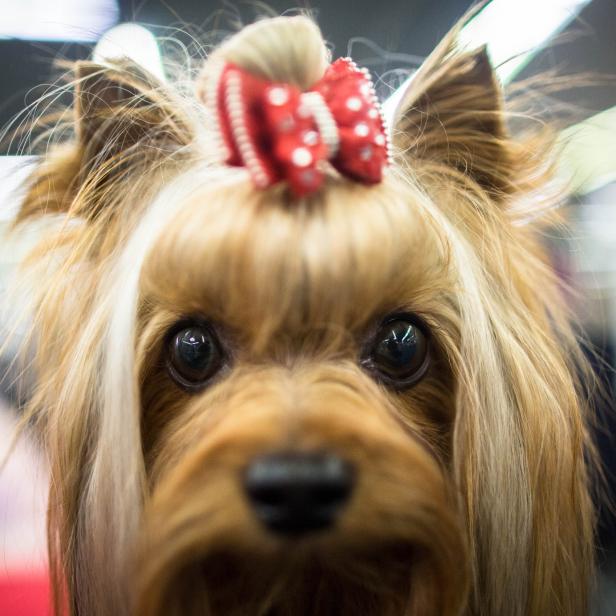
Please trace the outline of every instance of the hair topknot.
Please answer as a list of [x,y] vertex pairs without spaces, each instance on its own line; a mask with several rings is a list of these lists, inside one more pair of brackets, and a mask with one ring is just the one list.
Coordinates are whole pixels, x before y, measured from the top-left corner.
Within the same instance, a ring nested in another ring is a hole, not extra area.
[[264,19],[246,27],[223,44],[212,54],[211,58],[221,58],[238,66],[258,77],[272,81],[288,83],[296,86],[303,90],[308,89],[322,77],[329,62],[329,52],[325,45],[320,29],[311,19],[305,16],[293,16]]

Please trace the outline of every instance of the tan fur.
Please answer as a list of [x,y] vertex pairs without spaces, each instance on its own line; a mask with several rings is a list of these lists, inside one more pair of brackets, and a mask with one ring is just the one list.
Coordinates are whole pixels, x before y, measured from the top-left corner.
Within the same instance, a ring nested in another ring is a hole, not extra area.
[[[560,295],[559,285],[536,239],[542,223],[523,224],[523,213],[550,208],[550,161],[543,136],[509,137],[502,97],[484,52],[458,52],[454,48],[455,29],[412,81],[394,126],[395,160],[382,183],[369,189],[330,173],[324,189],[309,199],[293,200],[283,184],[264,192],[254,189],[245,171],[218,166],[206,113],[193,98],[123,63],[111,68],[77,65],[75,139],[50,150],[33,176],[15,227],[52,212],[64,220],[45,236],[28,263],[35,288],[37,386],[30,408],[43,434],[52,468],[49,516],[49,546],[58,614],[97,616],[215,615],[510,616],[578,616],[585,613],[592,570],[593,513],[588,492],[586,412],[576,375],[583,362]],[[334,530],[293,544],[267,534],[252,517],[237,478],[255,455],[290,448],[299,450],[332,449],[354,462],[360,473],[353,500]],[[259,74],[307,87],[322,75],[327,54],[316,25],[303,17],[266,20],[244,30],[213,53]],[[369,330],[386,314],[405,309],[420,315],[432,329],[435,355],[427,377],[404,393],[379,387],[357,362]],[[184,393],[170,380],[163,362],[165,333],[179,318],[197,313],[217,324],[233,352],[233,368],[197,396]],[[208,62],[197,87],[207,87]]]

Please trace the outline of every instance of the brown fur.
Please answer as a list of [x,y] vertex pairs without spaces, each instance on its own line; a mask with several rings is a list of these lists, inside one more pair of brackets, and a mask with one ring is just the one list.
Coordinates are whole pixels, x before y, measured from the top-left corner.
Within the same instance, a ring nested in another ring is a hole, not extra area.
[[[331,174],[321,193],[293,202],[284,185],[257,192],[243,172],[221,168],[214,162],[207,116],[196,101],[124,64],[111,68],[77,65],[75,139],[51,149],[34,174],[17,220],[20,225],[53,212],[61,218],[28,261],[39,292],[35,298],[38,384],[30,406],[45,439],[52,469],[49,515],[49,546],[58,614],[87,616],[226,615],[521,616],[576,616],[585,613],[592,570],[593,513],[588,493],[585,407],[575,378],[582,359],[555,278],[536,238],[544,221],[522,224],[522,214],[554,205],[546,140],[536,134],[513,139],[507,132],[503,99],[484,52],[454,52],[455,29],[416,76],[398,112],[394,129],[395,161],[381,184],[370,189]],[[290,448],[298,450],[333,449],[356,464],[359,479],[351,503],[335,529],[294,543],[269,535],[255,522],[238,483],[242,470],[258,454]],[[434,348],[431,370],[419,384],[401,394],[378,385],[357,363],[363,342],[384,315],[403,309],[419,314],[431,328]],[[250,70],[276,78],[276,62],[287,41],[294,41],[278,77],[302,84],[311,78],[302,50],[311,49],[317,67],[325,54],[316,28],[305,18],[267,20],[245,30],[214,53],[237,61],[252,57]],[[163,361],[165,332],[181,317],[197,314],[216,324],[233,357],[233,367],[197,396],[182,391],[170,380]]]

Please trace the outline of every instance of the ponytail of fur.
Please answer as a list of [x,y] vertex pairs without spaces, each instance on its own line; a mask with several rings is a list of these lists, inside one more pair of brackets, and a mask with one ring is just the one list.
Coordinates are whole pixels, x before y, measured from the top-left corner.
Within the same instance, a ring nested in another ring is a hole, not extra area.
[[[256,76],[271,81],[288,83],[296,86],[302,90],[308,89],[322,77],[329,63],[329,54],[318,26],[310,19],[304,16],[282,17],[260,21],[246,27],[222,45],[211,55],[211,60],[221,59],[234,64]],[[206,73],[210,62],[206,62]]]

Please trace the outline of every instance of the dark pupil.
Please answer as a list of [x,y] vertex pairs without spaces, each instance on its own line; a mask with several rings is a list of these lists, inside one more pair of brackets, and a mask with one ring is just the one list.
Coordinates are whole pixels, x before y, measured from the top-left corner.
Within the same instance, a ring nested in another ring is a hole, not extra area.
[[421,367],[425,354],[425,338],[419,329],[411,323],[404,321],[395,321],[384,326],[376,343],[373,354],[373,359],[377,364],[379,368],[394,376],[406,376]]
[[190,378],[202,378],[206,376],[214,363],[216,353],[216,349],[210,335],[202,329],[198,328],[189,328],[179,333],[175,339],[175,358],[177,367],[184,374]]

